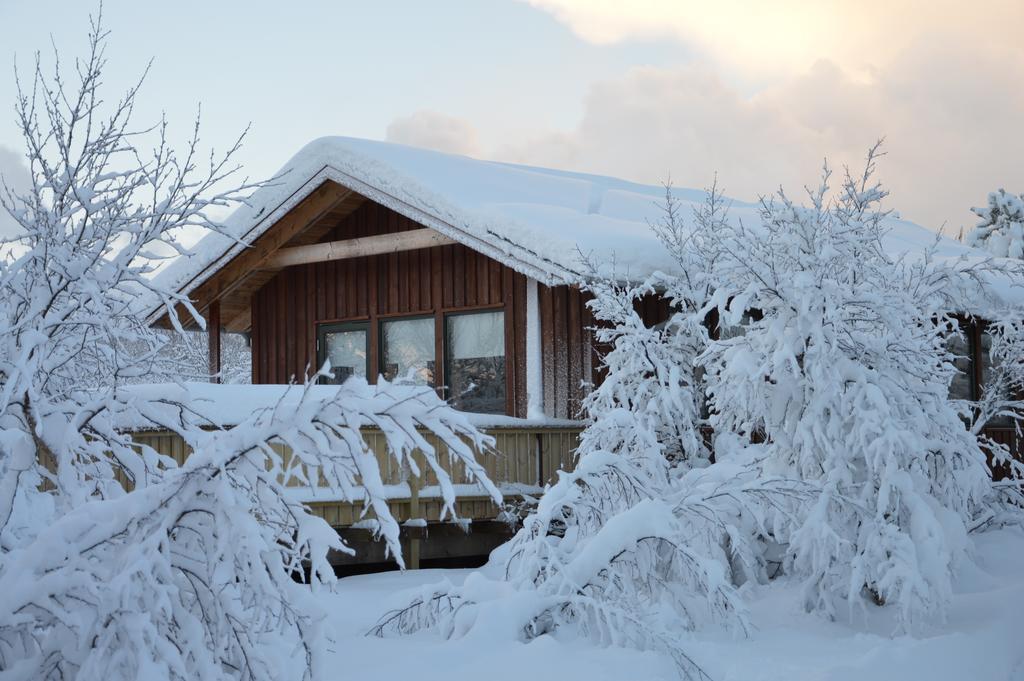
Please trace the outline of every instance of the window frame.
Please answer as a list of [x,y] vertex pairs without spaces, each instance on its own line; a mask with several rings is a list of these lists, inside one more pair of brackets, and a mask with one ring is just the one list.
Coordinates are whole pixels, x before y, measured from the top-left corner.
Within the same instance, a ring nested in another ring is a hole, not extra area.
[[[376,382],[371,380],[371,324],[369,320],[350,320],[342,321],[316,322],[316,353],[317,364],[315,368],[319,371],[327,357],[327,335],[333,333],[357,331],[361,331],[365,334],[366,342],[365,377],[368,382]],[[333,383],[327,383],[322,376],[317,383],[329,385],[341,385]]]
[[441,316],[442,322],[440,330],[435,327],[435,331],[440,333],[439,345],[442,350],[443,361],[442,368],[443,386],[440,387],[442,399],[451,399],[451,384],[448,335],[448,320],[455,317],[484,314],[500,314],[502,321],[502,338],[504,366],[502,408],[500,414],[507,413],[509,406],[509,350],[507,340],[507,318],[505,306],[490,306],[481,308],[458,309],[444,312]]
[[[393,322],[411,321],[425,319],[431,319],[434,323],[434,360],[433,383],[427,385],[437,391],[443,398],[442,386],[438,385],[438,375],[443,376],[444,367],[443,360],[439,360],[438,355],[439,342],[438,337],[438,315],[434,313],[414,313],[410,314],[398,314],[378,315],[376,322],[377,340],[376,357],[377,369],[372,383],[376,383],[378,378],[384,376],[385,342],[384,325]],[[443,349],[443,334],[440,340]]]

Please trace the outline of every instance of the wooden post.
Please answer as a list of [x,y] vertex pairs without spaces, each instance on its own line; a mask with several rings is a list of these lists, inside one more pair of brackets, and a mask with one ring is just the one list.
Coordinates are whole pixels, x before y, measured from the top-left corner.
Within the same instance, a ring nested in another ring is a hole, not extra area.
[[221,370],[221,327],[220,300],[216,300],[209,306],[206,317],[206,321],[208,340],[208,368],[212,383],[221,383],[219,375]]
[[[415,530],[410,533],[409,548],[409,554],[407,563],[408,569],[419,569],[420,565],[420,538],[421,528],[409,528]],[[412,475],[410,470],[408,481],[410,489],[410,519],[418,519],[420,513],[419,506],[420,476]],[[421,467],[421,471],[426,470]]]

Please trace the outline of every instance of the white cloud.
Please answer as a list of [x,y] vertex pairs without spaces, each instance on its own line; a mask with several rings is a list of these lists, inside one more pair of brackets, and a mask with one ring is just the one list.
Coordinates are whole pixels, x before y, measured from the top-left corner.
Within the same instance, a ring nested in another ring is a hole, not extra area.
[[[503,160],[607,174],[654,184],[670,176],[678,186],[705,187],[718,175],[720,183],[730,195],[750,200],[784,185],[793,194],[814,181],[826,155],[833,167],[859,166],[869,145],[884,135],[888,154],[880,165],[881,177],[893,194],[889,203],[907,218],[951,234],[974,223],[969,207],[983,204],[987,193],[1000,186],[1024,192],[1024,137],[1017,132],[1024,117],[1024,89],[1009,85],[1024,82],[1024,56],[1001,48],[974,49],[928,43],[912,46],[869,82],[828,61],[820,61],[800,75],[783,79],[753,96],[744,96],[708,64],[666,69],[643,67],[591,86],[579,124],[571,130],[552,130],[487,151],[486,156]],[[436,126],[425,126],[420,137],[408,132],[388,138],[454,151],[476,148],[477,131],[462,120],[439,135]]]
[[964,44],[1000,45],[1020,50],[1019,27],[1024,20],[1024,4],[1016,0],[983,0],[968,3],[961,0],[845,0],[814,1],[802,0],[714,0],[630,0],[523,0],[550,13],[584,39],[599,45],[633,40],[672,39],[686,43],[720,63],[755,73],[774,72],[800,73],[818,60],[827,59],[860,76],[890,62],[908,45],[927,35],[931,40]]
[[[14,191],[18,191],[27,187],[30,182],[29,172],[22,155],[0,145],[0,192],[5,184]],[[21,229],[5,209],[0,206],[0,237],[9,237]]]
[[428,110],[419,110],[406,117],[398,118],[388,125],[385,136],[388,141],[447,152],[473,156],[479,154],[479,144],[476,131],[472,124],[465,120]]

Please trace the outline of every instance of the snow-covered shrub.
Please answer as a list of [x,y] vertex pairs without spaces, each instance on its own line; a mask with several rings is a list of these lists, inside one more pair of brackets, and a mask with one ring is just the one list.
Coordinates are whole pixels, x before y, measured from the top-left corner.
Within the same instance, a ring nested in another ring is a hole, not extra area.
[[[418,472],[409,452],[419,449],[438,476],[449,512],[454,506],[454,490],[423,433],[431,433],[500,501],[473,456],[489,442],[427,387],[349,382],[339,387],[293,387],[302,394],[229,429],[207,405],[190,402],[177,385],[127,385],[174,370],[163,352],[166,337],[148,327],[144,312],[161,304],[179,330],[178,306],[203,324],[185,296],[156,286],[150,275],[162,257],[180,252],[174,237],[184,228],[218,229],[207,210],[244,201],[247,187],[219,189],[231,180],[233,147],[201,169],[197,129],[183,156],[172,152],[159,125],[154,138],[134,134],[131,119],[137,87],[110,108],[104,106],[100,89],[105,33],[93,23],[88,58],[76,64],[74,89],[59,68],[51,82],[37,65],[30,93],[21,92],[16,106],[33,180],[23,195],[5,191],[2,202],[22,231],[4,245],[0,273],[0,672],[10,680],[247,679],[324,678],[324,616],[315,591],[333,579],[326,552],[347,550],[326,522],[310,514],[285,487],[290,480],[326,482],[343,498],[365,501],[393,553],[399,557],[398,528],[388,509],[376,458],[359,431],[366,425],[381,429],[392,457]],[[122,428],[142,422],[180,435],[193,451],[183,466],[134,440]]]
[[989,194],[986,207],[971,209],[981,220],[967,235],[965,240],[968,245],[984,248],[997,257],[1024,258],[1024,198],[1007,192],[1003,188]]
[[[561,472],[512,540],[493,554],[487,568],[457,588],[446,586],[427,590],[407,607],[387,614],[374,630],[406,632],[436,626],[447,636],[462,636],[481,629],[498,630],[505,636],[527,639],[553,632],[571,632],[601,644],[660,650],[672,656],[688,678],[703,678],[703,673],[680,645],[680,632],[717,624],[742,634],[749,628],[745,605],[737,590],[739,581],[765,578],[762,540],[772,534],[777,517],[790,513],[807,496],[802,484],[766,474],[750,450],[725,463],[712,465],[702,429],[703,387],[695,359],[708,342],[703,309],[709,294],[697,254],[669,192],[664,219],[656,228],[664,244],[684,266],[680,277],[656,276],[636,287],[594,278],[588,285],[598,347],[606,348],[602,361],[605,378],[584,401],[588,425],[582,434],[575,471]],[[670,298],[670,319],[652,328],[645,325],[635,303],[655,291]]]
[[[162,470],[149,470],[149,481],[127,493],[98,497],[29,525],[0,555],[0,661],[11,679],[235,679],[326,678],[323,665],[325,612],[316,594],[335,580],[328,551],[352,552],[324,520],[311,514],[286,488],[289,481],[308,484],[321,478],[342,497],[372,508],[389,549],[401,564],[398,523],[391,517],[376,458],[359,433],[362,426],[380,427],[398,464],[414,464],[412,451],[423,453],[442,484],[447,512],[454,512],[454,490],[435,453],[419,431],[433,432],[496,495],[464,439],[482,448],[485,443],[463,416],[447,407],[429,387],[348,381],[339,388],[307,385],[289,389],[301,394],[226,430],[202,430],[205,419],[194,415],[167,390],[116,406],[122,418],[145,418],[183,434],[193,451],[182,467],[149,451]],[[22,487],[21,495],[45,494]],[[290,447],[290,456],[281,456],[280,445]],[[101,412],[96,417],[105,420],[115,415]]]
[[967,528],[991,491],[984,453],[947,394],[954,369],[943,335],[959,302],[948,295],[971,270],[936,264],[930,257],[911,263],[889,257],[882,243],[886,213],[878,208],[886,193],[873,179],[877,146],[860,178],[846,175],[837,196],[830,200],[828,168],[818,189],[809,192],[810,206],[798,205],[783,192],[762,202],[760,224],[721,221],[705,243],[724,322],[735,325],[748,310],[756,310],[742,334],[711,343],[701,361],[707,368],[714,429],[767,438],[765,470],[813,483],[818,489],[816,501],[788,532],[788,569],[805,578],[807,607],[835,616],[844,603],[851,608],[867,599],[893,606],[904,626],[924,615],[941,615],[950,597],[952,572],[965,554]]
[[1013,521],[1019,523],[1024,522],[1024,462],[1015,456],[1007,444],[995,440],[986,434],[985,427],[995,423],[1012,429],[1018,442],[1024,433],[1024,320],[1017,318],[988,323],[984,330],[990,340],[988,366],[984,376],[980,398],[976,403],[964,406],[971,423],[971,431],[979,440],[990,458],[990,464],[994,477],[994,503],[984,510],[975,523],[975,527],[983,527],[995,522]]

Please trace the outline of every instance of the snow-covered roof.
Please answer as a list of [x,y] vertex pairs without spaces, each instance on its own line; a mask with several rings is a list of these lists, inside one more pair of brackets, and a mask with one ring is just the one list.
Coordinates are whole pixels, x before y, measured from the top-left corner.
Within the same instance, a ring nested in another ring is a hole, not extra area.
[[[666,189],[603,176],[488,161],[385,142],[332,136],[310,142],[285,165],[274,185],[262,188],[226,221],[226,231],[248,245],[326,180],[334,181],[544,283],[578,282],[581,251],[619,277],[639,278],[658,270],[671,272],[674,264],[648,226],[658,218]],[[189,293],[244,248],[235,241],[221,234],[208,234],[197,244],[192,255],[179,257],[157,274],[161,284]],[[922,254],[936,239],[935,232],[906,221],[893,219],[886,244],[894,254]],[[965,255],[984,259],[984,253],[943,237],[935,255],[950,259]],[[731,199],[730,217],[757,223],[757,205]],[[707,195],[701,190],[673,188],[684,211],[701,203]]]

